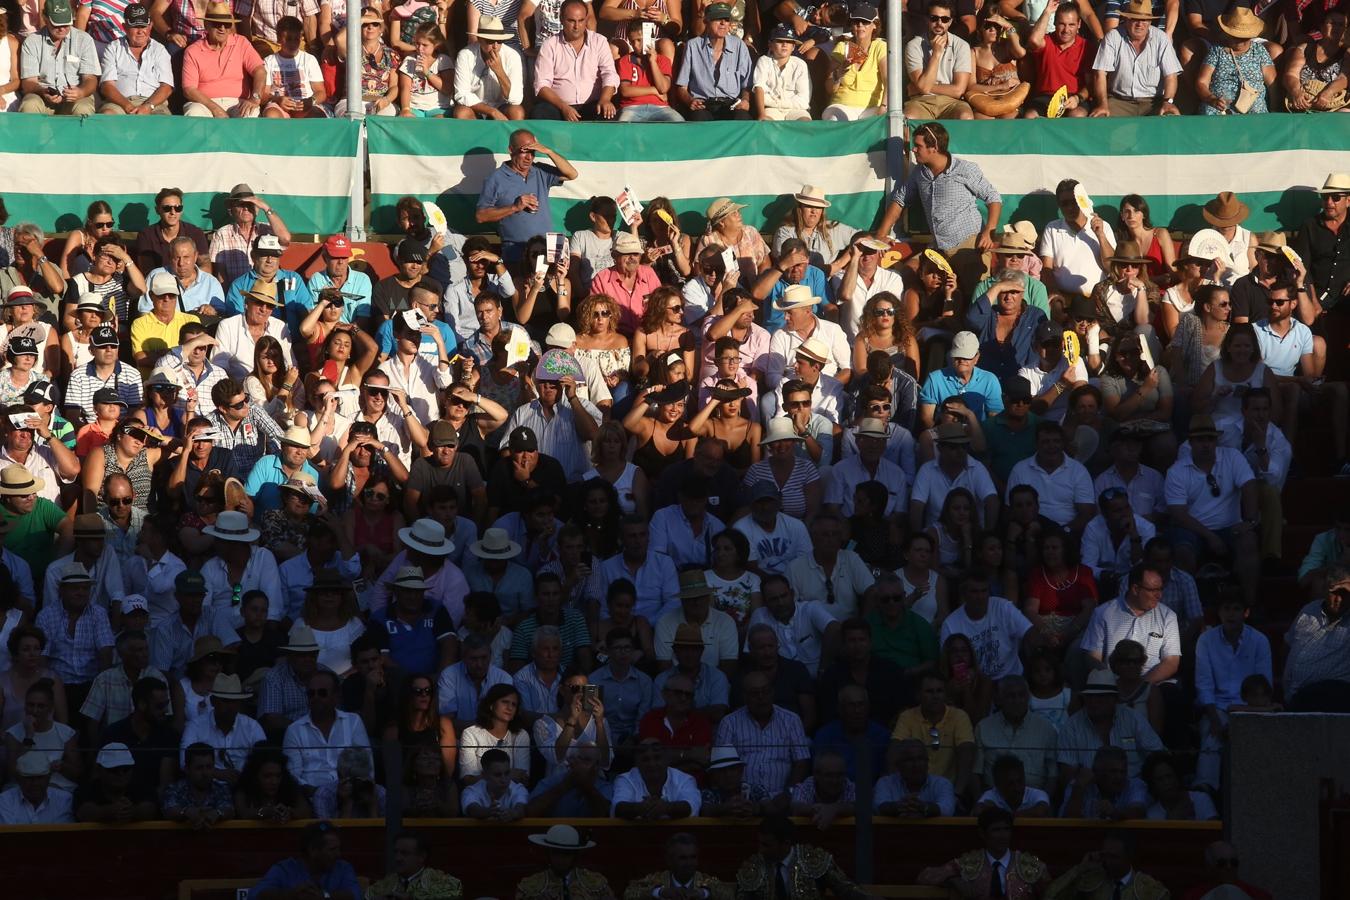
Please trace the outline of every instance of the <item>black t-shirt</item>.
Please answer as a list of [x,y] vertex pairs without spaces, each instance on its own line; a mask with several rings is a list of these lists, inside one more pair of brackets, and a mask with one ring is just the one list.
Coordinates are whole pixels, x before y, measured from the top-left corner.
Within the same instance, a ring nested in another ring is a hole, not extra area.
[[372,304],[376,311],[384,318],[390,318],[396,313],[404,311],[410,308],[410,287],[405,287],[399,283],[396,276],[391,275],[377,282],[372,291]]
[[1217,19],[1230,7],[1230,0],[1185,0],[1183,11],[1186,16],[1197,15],[1201,17],[1203,23],[1211,29],[1217,29]]
[[1231,316],[1235,319],[1242,316],[1253,323],[1260,319],[1265,318],[1268,311],[1269,290],[1257,280],[1256,273],[1250,273],[1234,282],[1230,291],[1231,306]]
[[504,513],[523,509],[526,498],[536,490],[546,490],[561,498],[567,498],[568,484],[564,470],[555,458],[541,453],[529,485],[516,480],[513,474],[511,461],[503,457],[492,465],[487,482],[489,506]]
[[[732,467],[724,463],[709,480],[709,496],[708,511],[726,523],[730,523],[738,509],[740,493],[740,479]],[[682,460],[667,467],[661,474],[655,486],[654,508],[660,509],[678,502],[677,492],[680,485],[687,479],[696,474],[693,460]]]
[[[870,718],[889,729],[893,724],[900,711],[917,703],[912,680],[906,677],[902,668],[894,662],[874,656],[870,661],[865,684],[861,685],[868,693]],[[838,693],[844,687],[855,684],[846,663],[841,662],[820,673],[817,690],[818,721],[823,724],[838,718]]]
[[[90,783],[76,787],[73,796],[73,809],[78,810],[83,803],[92,802],[98,804],[107,804],[110,800],[102,784],[96,783]],[[148,801],[155,801],[156,793],[137,783],[133,777],[133,782],[128,785],[126,796],[134,804],[138,804]]]
[[411,466],[406,488],[419,491],[423,498],[435,487],[441,485],[450,485],[457,495],[460,509],[470,510],[469,495],[483,486],[483,479],[474,460],[458,451],[450,467],[440,467],[429,457],[418,458]]
[[280,647],[285,643],[284,636],[277,629],[265,627],[261,639],[256,643],[248,641],[240,630],[240,642],[237,646],[237,653],[234,658],[234,673],[243,681],[247,681],[248,677],[258,668],[271,667],[280,656]]
[[[146,276],[154,268],[166,266],[169,258],[169,242],[163,238],[156,223],[139,232],[130,254]],[[181,222],[178,236],[192,239],[200,257],[205,258],[208,251],[208,242],[205,234],[200,228],[185,222]]]

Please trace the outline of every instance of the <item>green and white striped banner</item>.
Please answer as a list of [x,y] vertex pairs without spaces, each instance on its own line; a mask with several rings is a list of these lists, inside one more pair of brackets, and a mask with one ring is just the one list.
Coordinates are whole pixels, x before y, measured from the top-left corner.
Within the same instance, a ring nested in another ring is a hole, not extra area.
[[1217,116],[943,122],[951,135],[950,152],[977,163],[1004,197],[1003,220],[1030,219],[1040,227],[1057,216],[1052,191],[1059,180],[1070,177],[1081,181],[1101,214],[1113,226],[1120,197],[1136,192],[1148,200],[1153,224],[1191,232],[1207,226],[1200,214],[1202,205],[1221,191],[1234,191],[1252,210],[1244,226],[1254,231],[1295,228],[1318,209],[1318,198],[1309,190],[1319,188],[1330,171],[1350,171],[1350,116],[1323,114],[1269,114],[1258,116]]
[[138,231],[157,219],[152,200],[159,189],[173,185],[184,190],[184,219],[207,230],[226,222],[224,196],[235,183],[246,182],[274,206],[292,232],[332,233],[345,228],[353,174],[357,172],[358,124],[344,120],[223,120],[154,116],[93,116],[84,119],[11,114],[0,116],[0,192],[9,211],[9,225],[31,220],[48,232],[66,231],[79,226],[89,203],[98,198],[110,203],[119,231]]
[[831,199],[830,217],[858,227],[868,226],[876,215],[885,181],[885,119],[878,118],[857,123],[799,123],[735,122],[664,125],[471,122],[372,118],[367,120],[371,192],[370,224],[377,233],[395,231],[393,204],[405,194],[438,202],[454,228],[469,232],[482,230],[474,221],[474,206],[483,181],[505,159],[510,132],[524,124],[542,143],[560,152],[578,168],[580,178],[552,191],[550,199],[555,224],[570,231],[588,227],[584,202],[594,195],[615,196],[627,185],[644,204],[655,196],[667,196],[682,215],[687,232],[702,227],[702,214],[713,199],[726,196],[748,205],[744,218],[752,225],[776,224],[791,206],[790,196],[806,183],[822,187]]

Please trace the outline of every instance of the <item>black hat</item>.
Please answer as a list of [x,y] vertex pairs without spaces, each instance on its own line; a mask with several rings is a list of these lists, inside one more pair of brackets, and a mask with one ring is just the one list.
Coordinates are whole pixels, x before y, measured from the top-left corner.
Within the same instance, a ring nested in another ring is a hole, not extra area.
[[1049,320],[1045,320],[1038,325],[1035,334],[1035,340],[1037,344],[1043,344],[1052,342],[1057,343],[1061,343],[1063,339],[1063,333],[1062,329]]
[[38,356],[38,350],[36,341],[31,337],[25,335],[11,338],[8,344],[8,354],[12,357],[19,355],[29,355]]
[[101,388],[95,392],[92,399],[92,403],[97,404],[116,404],[124,408],[128,408],[128,403],[120,397],[116,389],[110,388]]
[[110,326],[105,325],[94,328],[90,335],[89,341],[91,348],[108,347],[118,347],[120,343],[118,337],[116,330]]
[[395,254],[397,262],[425,262],[427,257],[426,246],[419,241],[409,238],[404,238],[397,246]]
[[521,452],[538,451],[538,441],[535,432],[527,426],[519,426],[510,433],[508,440],[509,450],[513,452]]
[[124,22],[127,27],[148,27],[151,23],[149,11],[146,6],[140,3],[132,3],[126,7],[124,14]]
[[55,403],[57,395],[55,386],[51,382],[45,381],[31,382],[23,396],[24,402],[28,404],[39,403]]
[[1020,399],[1027,400],[1033,397],[1030,381],[1022,375],[1006,377],[1002,383],[1002,392],[1005,402]]

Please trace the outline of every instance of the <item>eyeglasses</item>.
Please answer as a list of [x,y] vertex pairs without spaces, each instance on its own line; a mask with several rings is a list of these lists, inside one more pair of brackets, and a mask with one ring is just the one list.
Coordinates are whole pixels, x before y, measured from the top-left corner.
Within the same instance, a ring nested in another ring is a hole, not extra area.
[[897,314],[894,308],[881,308],[879,307],[874,310],[874,314],[879,317],[893,317]]
[[952,16],[929,15],[929,21],[935,23],[942,23],[944,24],[952,22]]
[[1206,482],[1212,496],[1216,498],[1221,495],[1221,489],[1216,477],[1213,473],[1206,474]]
[[432,688],[429,686],[424,686],[422,687],[415,687],[411,688],[411,693],[416,696],[429,696],[432,692]]
[[602,308],[594,311],[593,315],[596,317],[606,318],[611,317],[612,311],[607,308]]
[[129,497],[116,497],[118,498],[108,497],[105,502],[110,507],[114,507],[131,506],[134,502],[133,498]]
[[330,693],[330,689],[326,688],[322,688],[318,689],[307,689],[306,694],[308,698],[327,698]]
[[98,230],[110,229],[113,227],[113,223],[110,219],[109,221],[97,221],[92,223],[92,227]]
[[741,357],[738,353],[734,355],[730,355],[718,357],[717,362],[739,362]]
[[1350,193],[1331,193],[1324,195],[1327,199],[1337,201],[1343,200],[1350,196]]

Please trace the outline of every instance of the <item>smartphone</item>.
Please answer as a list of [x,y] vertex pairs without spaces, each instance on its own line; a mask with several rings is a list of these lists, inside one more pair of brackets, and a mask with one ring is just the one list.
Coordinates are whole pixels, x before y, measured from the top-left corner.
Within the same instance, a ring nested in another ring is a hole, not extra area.
[[582,686],[582,700],[585,705],[592,706],[599,695],[600,686],[593,684],[587,684]]

